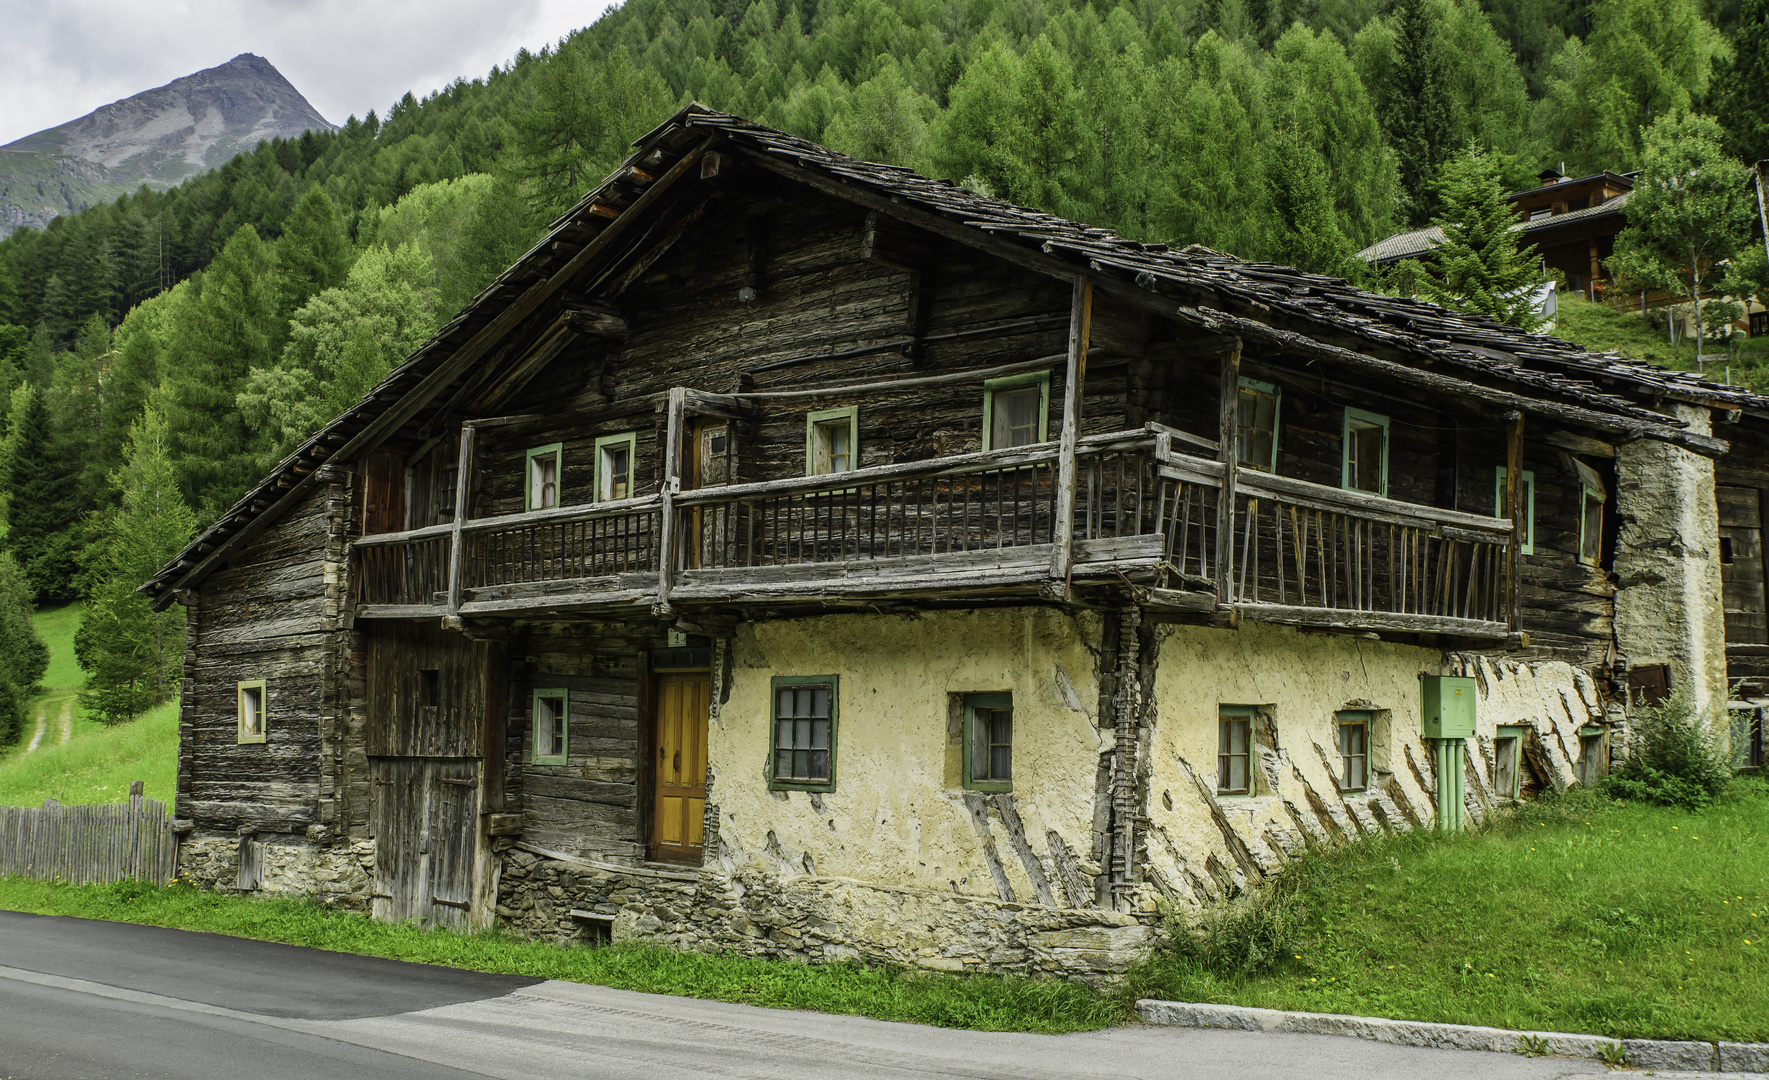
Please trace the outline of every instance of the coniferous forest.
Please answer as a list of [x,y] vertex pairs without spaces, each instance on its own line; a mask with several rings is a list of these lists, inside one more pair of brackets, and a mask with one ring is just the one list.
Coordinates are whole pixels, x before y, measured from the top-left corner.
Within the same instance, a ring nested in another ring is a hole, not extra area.
[[[183,633],[179,608],[154,616],[133,589],[283,455],[384,375],[529,246],[552,219],[624,158],[629,143],[689,100],[740,114],[863,158],[893,162],[1139,239],[1209,247],[1382,285],[1353,253],[1389,233],[1438,221],[1475,191],[1528,188],[1545,166],[1576,174],[1643,167],[1652,120],[1699,112],[1715,118],[1724,153],[1747,163],[1769,157],[1769,0],[630,0],[569,39],[417,100],[409,93],[384,113],[351,118],[335,133],[272,141],[168,192],[144,190],[0,241],[0,503],[5,529],[0,606],[85,601],[79,658],[92,676],[87,707],[121,721],[171,694]],[[36,658],[0,614],[0,743],[13,733]]]

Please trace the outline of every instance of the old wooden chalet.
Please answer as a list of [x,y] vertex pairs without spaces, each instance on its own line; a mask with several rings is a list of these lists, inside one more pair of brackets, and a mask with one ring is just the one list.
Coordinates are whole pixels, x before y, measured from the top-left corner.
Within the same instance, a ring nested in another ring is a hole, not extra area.
[[177,802],[185,873],[228,889],[308,891],[388,917],[571,939],[610,936],[814,959],[860,957],[951,970],[997,966],[1098,975],[1133,959],[1169,909],[1192,913],[1259,883],[1314,841],[1453,820],[1602,773],[1619,741],[1624,690],[1689,686],[1700,702],[1725,701],[1729,641],[1739,676],[1769,676],[1761,518],[1769,475],[1769,400],[1278,266],[1136,242],[892,167],[861,162],[739,118],[690,107],[644,138],[629,161],[408,362],[304,446],[143,588],[189,611]]

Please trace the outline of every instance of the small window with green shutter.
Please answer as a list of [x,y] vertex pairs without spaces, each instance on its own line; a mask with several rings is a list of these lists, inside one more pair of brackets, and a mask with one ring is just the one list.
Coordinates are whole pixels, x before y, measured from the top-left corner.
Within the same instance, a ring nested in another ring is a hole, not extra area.
[[967,694],[965,701],[964,787],[971,790],[1002,792],[1012,791],[1013,705],[1011,692]]

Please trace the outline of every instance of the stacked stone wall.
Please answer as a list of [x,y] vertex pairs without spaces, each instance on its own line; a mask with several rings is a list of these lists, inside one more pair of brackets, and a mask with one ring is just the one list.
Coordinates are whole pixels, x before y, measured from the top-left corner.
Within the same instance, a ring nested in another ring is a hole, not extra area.
[[[228,894],[309,895],[327,905],[365,913],[369,910],[374,875],[375,845],[372,839],[356,840],[346,844],[326,843],[300,836],[271,835],[261,840],[234,834],[198,833],[186,836],[181,843],[178,863],[180,877],[200,886]],[[257,863],[256,888],[241,890],[239,874],[243,844],[257,847],[250,855]]]

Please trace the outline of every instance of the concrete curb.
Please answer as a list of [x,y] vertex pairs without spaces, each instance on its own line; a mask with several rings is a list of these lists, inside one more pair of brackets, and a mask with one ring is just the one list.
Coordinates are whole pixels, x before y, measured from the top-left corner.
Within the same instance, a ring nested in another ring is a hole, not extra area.
[[1769,1043],[1691,1042],[1628,1039],[1620,1040],[1588,1035],[1546,1032],[1523,1032],[1486,1027],[1276,1010],[1228,1005],[1189,1003],[1142,999],[1134,1007],[1145,1022],[1155,1025],[1346,1036],[1396,1045],[1518,1054],[1528,1037],[1544,1055],[1600,1059],[1619,1042],[1625,1051],[1624,1064],[1629,1067],[1664,1070],[1746,1073],[1769,1073]]

